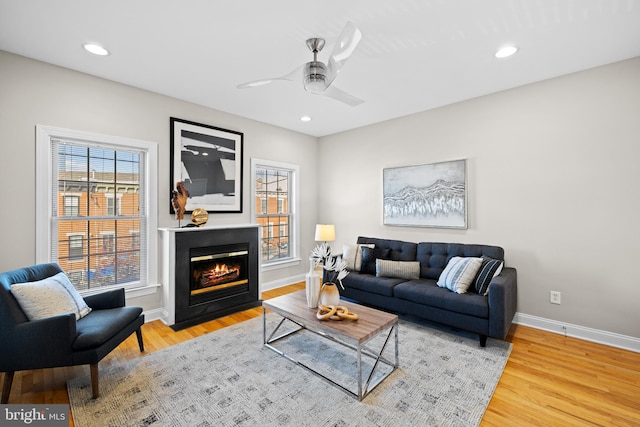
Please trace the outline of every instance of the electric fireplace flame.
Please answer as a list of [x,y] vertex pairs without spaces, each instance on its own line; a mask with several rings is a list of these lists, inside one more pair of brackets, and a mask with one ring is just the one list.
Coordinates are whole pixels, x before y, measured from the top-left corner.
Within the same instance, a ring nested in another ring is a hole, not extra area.
[[230,266],[226,264],[215,264],[214,268],[207,270],[203,271],[198,284],[202,287],[206,287],[216,285],[228,281],[233,280],[238,278],[240,273],[240,268],[236,266]]
[[191,258],[192,270],[192,280],[190,294],[195,295],[219,290],[235,286],[242,285],[247,283],[246,272],[243,271],[243,264],[246,269],[246,262],[242,262],[248,255],[248,251],[231,252],[219,253]]

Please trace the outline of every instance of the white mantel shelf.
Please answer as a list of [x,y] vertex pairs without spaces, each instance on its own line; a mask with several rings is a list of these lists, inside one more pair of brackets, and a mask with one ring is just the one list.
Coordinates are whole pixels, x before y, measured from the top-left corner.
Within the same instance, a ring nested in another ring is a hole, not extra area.
[[188,232],[208,230],[217,229],[215,230],[225,229],[244,228],[255,227],[259,227],[259,224],[231,224],[227,225],[223,224],[217,225],[205,225],[201,227],[159,227],[157,231],[166,232]]

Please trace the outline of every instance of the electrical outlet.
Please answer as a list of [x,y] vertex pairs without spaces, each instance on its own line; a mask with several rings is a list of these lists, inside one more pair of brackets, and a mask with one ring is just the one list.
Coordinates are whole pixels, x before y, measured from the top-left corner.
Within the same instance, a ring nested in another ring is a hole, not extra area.
[[555,304],[561,304],[561,292],[557,291],[550,291],[550,303]]

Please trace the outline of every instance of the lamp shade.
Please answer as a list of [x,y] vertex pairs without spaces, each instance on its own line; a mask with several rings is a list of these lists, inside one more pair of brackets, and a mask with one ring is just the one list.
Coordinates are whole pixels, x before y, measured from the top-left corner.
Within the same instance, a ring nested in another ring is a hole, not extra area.
[[331,224],[317,224],[315,232],[315,241],[324,241],[326,242],[335,240],[335,225]]

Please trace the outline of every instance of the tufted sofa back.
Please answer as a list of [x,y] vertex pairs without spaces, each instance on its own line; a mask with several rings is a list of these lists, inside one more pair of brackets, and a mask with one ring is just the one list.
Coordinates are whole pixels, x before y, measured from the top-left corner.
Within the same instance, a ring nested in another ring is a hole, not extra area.
[[447,243],[438,243],[426,242],[416,243],[394,240],[364,237],[360,236],[357,241],[358,244],[369,244],[373,243],[377,248],[390,248],[390,259],[400,261],[412,261],[416,260],[420,262],[420,277],[437,280],[451,258],[456,256],[463,257],[476,257],[487,256],[495,259],[504,260],[504,252],[503,248],[496,246],[473,244]]
[[396,240],[362,237],[358,237],[357,242],[359,244],[374,244],[376,248],[385,249],[390,249],[389,259],[397,261],[415,261],[417,252],[417,244],[415,243]]
[[495,259],[504,260],[504,251],[502,247],[475,244],[439,243],[422,242],[418,244],[416,260],[420,261],[421,265],[421,277],[431,279],[438,279],[447,264],[452,257],[476,257],[487,256]]

